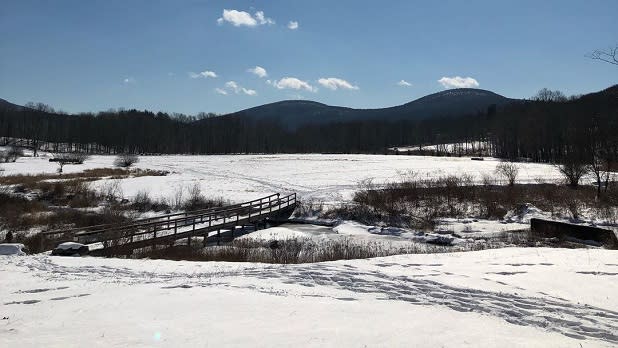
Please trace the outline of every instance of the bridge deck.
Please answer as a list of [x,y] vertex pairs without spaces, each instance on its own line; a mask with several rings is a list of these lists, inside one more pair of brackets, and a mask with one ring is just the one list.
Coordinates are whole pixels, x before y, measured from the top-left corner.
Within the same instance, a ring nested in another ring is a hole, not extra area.
[[278,194],[239,204],[190,212],[171,214],[147,219],[137,220],[126,224],[100,225],[70,230],[45,232],[46,237],[60,236],[63,238],[85,244],[98,243],[103,243],[103,250],[109,251],[113,249],[133,250],[153,245],[172,243],[176,240],[198,236],[208,236],[208,232],[233,229],[237,226],[247,225],[264,220],[290,217],[297,204],[296,193],[283,196]]

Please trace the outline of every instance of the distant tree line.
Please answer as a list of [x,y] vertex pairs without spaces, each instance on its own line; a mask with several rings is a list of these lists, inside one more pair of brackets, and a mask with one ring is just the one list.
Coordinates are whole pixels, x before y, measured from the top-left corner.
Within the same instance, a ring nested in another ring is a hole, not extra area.
[[231,115],[202,114],[197,117],[137,110],[113,110],[91,114],[70,115],[56,112],[43,104],[31,104],[28,108],[0,110],[0,135],[5,143],[11,139],[22,139],[22,145],[59,152],[159,154],[303,153],[385,153],[387,148],[415,144],[464,143],[485,142],[494,156],[512,159],[525,158],[541,162],[562,162],[566,160],[589,160],[592,156],[611,157],[615,163],[618,145],[618,85],[601,92],[568,98],[558,91],[543,90],[530,100],[499,107],[489,106],[486,111],[474,114],[409,121],[368,120],[322,124],[305,125],[293,130],[278,122]]

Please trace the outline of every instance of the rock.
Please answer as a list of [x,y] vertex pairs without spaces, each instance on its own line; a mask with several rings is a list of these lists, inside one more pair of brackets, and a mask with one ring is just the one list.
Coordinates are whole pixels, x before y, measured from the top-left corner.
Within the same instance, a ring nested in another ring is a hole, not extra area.
[[444,246],[448,246],[452,245],[454,238],[445,236],[437,236],[434,238],[428,238],[426,242],[429,244],[439,245]]
[[83,256],[88,255],[89,251],[89,247],[83,244],[74,242],[66,242],[60,244],[54,249],[53,249],[51,254],[57,256]]

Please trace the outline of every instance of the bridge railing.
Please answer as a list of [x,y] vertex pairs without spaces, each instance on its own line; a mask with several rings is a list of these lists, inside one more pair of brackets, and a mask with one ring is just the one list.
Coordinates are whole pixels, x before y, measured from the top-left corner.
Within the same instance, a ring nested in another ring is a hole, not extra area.
[[219,207],[215,207],[192,211],[175,213],[157,216],[149,218],[139,219],[128,222],[109,224],[103,224],[67,229],[61,229],[43,232],[44,235],[72,235],[77,233],[93,231],[101,231],[116,228],[126,227],[130,225],[141,225],[145,223],[161,221],[170,221],[177,218],[225,210],[236,207],[250,206],[258,202],[263,203],[261,202],[270,201],[281,194],[273,194],[271,195],[254,200],[242,203]]
[[[179,233],[183,233],[210,228],[214,226],[224,226],[244,220],[248,221],[256,220],[290,206],[296,204],[296,193],[283,196],[275,194],[248,202],[222,207],[165,215],[146,219],[136,220],[129,223],[122,224],[100,225],[81,228],[45,232],[46,236],[60,235],[82,243],[109,242],[113,241],[119,244],[125,244],[134,242],[138,240],[151,239],[159,237],[168,237]],[[190,230],[184,228],[188,226],[193,226]]]

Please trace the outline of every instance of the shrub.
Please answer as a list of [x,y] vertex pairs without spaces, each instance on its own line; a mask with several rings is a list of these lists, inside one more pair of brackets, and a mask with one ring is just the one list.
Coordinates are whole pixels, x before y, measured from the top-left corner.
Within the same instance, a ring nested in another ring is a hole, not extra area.
[[100,193],[102,198],[108,202],[113,203],[123,198],[123,193],[122,188],[120,184],[120,180],[108,180],[100,186]]
[[188,189],[188,197],[182,206],[183,209],[187,211],[196,210],[206,209],[215,207],[219,207],[224,205],[223,199],[209,199],[203,196],[200,185],[199,183],[196,183]]
[[136,195],[133,200],[133,202],[132,207],[138,211],[143,212],[151,210],[153,205],[152,199],[151,199],[149,194],[148,191],[140,190]]
[[68,156],[72,159],[73,163],[78,164],[82,164],[91,157],[87,154],[83,153],[73,153]]
[[519,172],[518,166],[514,163],[510,162],[502,162],[496,166],[495,171],[498,175],[505,177],[508,182],[508,186],[514,186]]
[[137,155],[125,153],[126,154],[122,154],[118,155],[114,161],[114,165],[117,167],[124,168],[128,168],[139,161],[139,157]]
[[7,150],[3,151],[0,152],[0,161],[5,162],[14,162],[19,158],[24,156],[24,153],[22,149],[14,146],[10,146]]

